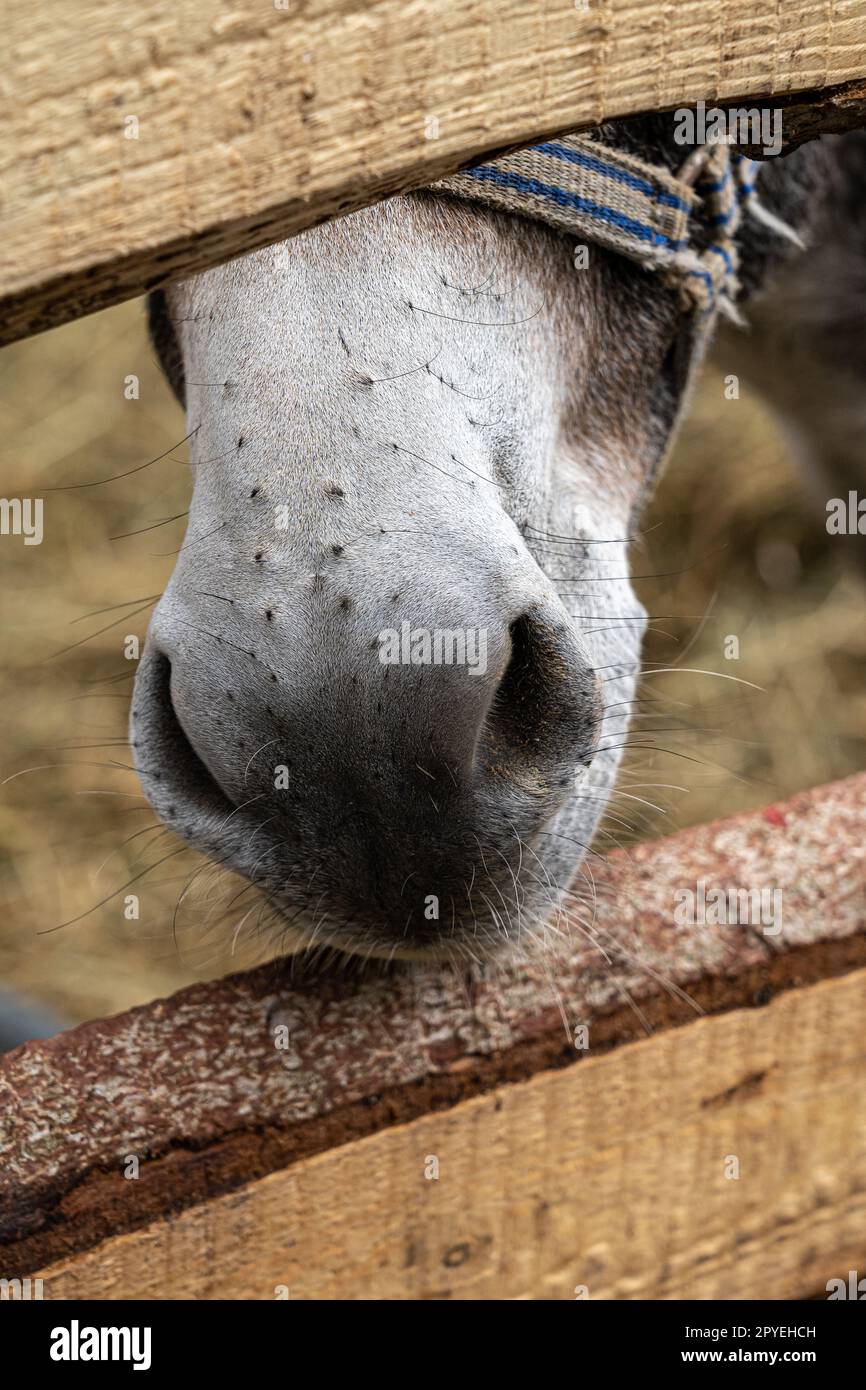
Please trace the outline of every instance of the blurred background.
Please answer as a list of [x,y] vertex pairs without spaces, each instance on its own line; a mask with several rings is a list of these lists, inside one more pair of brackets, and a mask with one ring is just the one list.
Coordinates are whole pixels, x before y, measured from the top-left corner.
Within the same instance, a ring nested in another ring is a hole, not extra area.
[[[0,351],[0,424],[2,495],[45,498],[45,540],[39,547],[5,536],[0,554],[0,983],[74,1021],[116,1012],[198,980],[249,966],[269,952],[266,924],[245,885],[180,846],[159,824],[141,796],[126,744],[127,708],[136,662],[126,658],[130,637],[142,634],[183,539],[189,488],[183,416],[159,373],[146,337],[143,302],[132,302]],[[648,670],[624,783],[655,804],[627,830],[618,822],[601,831],[599,847],[734,813],[866,767],[866,588],[825,530],[823,513],[810,502],[771,420],[744,386],[739,400],[727,400],[722,361],[705,370],[693,409],[634,551],[637,586],[653,620],[645,652]],[[126,892],[140,896],[139,918],[126,917]]]

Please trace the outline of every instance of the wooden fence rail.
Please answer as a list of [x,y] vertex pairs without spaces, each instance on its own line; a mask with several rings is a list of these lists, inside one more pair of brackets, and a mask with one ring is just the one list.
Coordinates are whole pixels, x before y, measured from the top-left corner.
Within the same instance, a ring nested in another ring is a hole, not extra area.
[[[866,50],[866,4],[859,0],[608,0],[329,0],[149,0],[145,3],[6,0],[2,7],[7,50],[0,121],[0,342],[7,342],[140,293],[156,284],[203,269],[318,222],[435,178],[488,151],[620,116],[695,102],[757,98],[777,103],[793,94],[841,88],[823,99],[823,129],[862,117]],[[843,85],[861,79],[854,94]]]
[[[828,1277],[863,1263],[866,1225],[866,1089],[861,1040],[866,994],[866,775],[768,809],[609,857],[598,872],[591,938],[578,925],[547,953],[460,978],[439,971],[358,978],[272,964],[22,1048],[0,1059],[0,1297],[20,1279],[42,1277],[47,1297],[176,1298],[792,1297],[822,1290]],[[487,152],[610,119],[699,101],[784,105],[786,143],[866,122],[866,0],[426,0],[149,0],[144,4],[4,1],[8,53],[0,109],[0,343],[61,323],[447,173]],[[713,888],[782,892],[775,919],[760,926],[676,925],[677,893]]]
[[[862,1264],[866,1242],[866,1094],[862,1026],[866,1003],[866,774],[758,812],[613,855],[596,870],[595,945],[578,929],[549,955],[462,979],[433,970],[384,978],[321,975],[293,980],[287,966],[265,966],[21,1048],[0,1060],[0,1104],[5,1134],[0,1164],[0,1277],[41,1276],[46,1298],[573,1298],[584,1286],[594,1298],[791,1298],[823,1289],[828,1278]],[[780,890],[772,921],[750,926],[676,925],[677,894],[704,889]]]

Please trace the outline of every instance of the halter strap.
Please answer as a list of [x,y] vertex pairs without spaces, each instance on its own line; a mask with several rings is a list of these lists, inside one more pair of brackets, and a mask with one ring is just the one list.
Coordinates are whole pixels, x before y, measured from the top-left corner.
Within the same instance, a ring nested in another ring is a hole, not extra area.
[[567,136],[475,166],[433,184],[430,189],[538,220],[609,249],[654,272],[679,292],[683,310],[707,315],[719,309],[736,317],[738,251],[735,238],[744,206],[754,201],[754,181],[761,164],[734,153],[725,144],[702,145],[691,154],[678,174],[584,136]]

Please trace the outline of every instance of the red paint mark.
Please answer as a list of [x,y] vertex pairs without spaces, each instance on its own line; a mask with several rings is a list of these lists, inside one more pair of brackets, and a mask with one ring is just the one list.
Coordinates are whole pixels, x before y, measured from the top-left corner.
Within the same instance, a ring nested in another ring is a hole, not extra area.
[[771,806],[764,809],[762,813],[764,820],[773,825],[783,827],[786,825],[786,819],[782,810],[775,806]]

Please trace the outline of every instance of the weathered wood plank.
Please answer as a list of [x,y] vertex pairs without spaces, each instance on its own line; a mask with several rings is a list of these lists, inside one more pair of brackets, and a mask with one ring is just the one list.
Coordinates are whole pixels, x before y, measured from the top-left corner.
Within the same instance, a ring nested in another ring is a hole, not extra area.
[[866,5],[863,0],[786,0],[784,7],[745,0],[587,0],[430,0],[414,6],[399,0],[148,0],[142,4],[4,0],[8,56],[0,121],[0,341],[10,341],[291,234],[313,223],[438,177],[486,151],[608,118],[705,99],[776,98],[866,77]]
[[[862,1268],[866,1214],[866,1086],[861,1058],[866,969],[841,979],[787,992],[767,1006],[712,1017],[561,1070],[551,1071],[324,1153],[41,1271],[46,1298],[403,1299],[575,1298],[709,1299],[791,1299],[813,1294],[841,1270]],[[427,1178],[435,1157],[439,1177]]]
[[[443,1253],[466,1244],[474,1252],[466,1286],[523,1296],[596,1280],[596,1290],[718,1288],[725,1279],[752,1291],[775,1259],[781,1297],[810,1291],[823,1262],[847,1258],[849,1225],[866,1190],[866,1082],[860,1062],[866,969],[866,774],[751,815],[710,825],[592,863],[597,903],[589,941],[576,914],[551,950],[461,978],[433,969],[372,976],[288,974],[277,965],[182,991],[174,997],[0,1057],[0,1275],[19,1277],[72,1256],[56,1288],[122,1296],[138,1294],[221,1296],[271,1295],[270,1282],[289,1283],[300,1297],[336,1291],[390,1295],[398,1285],[426,1297],[444,1289]],[[701,880],[709,887],[779,890],[778,934],[747,926],[677,926],[676,894]],[[686,1252],[700,1228],[704,1200],[720,1232],[700,1277]],[[739,1285],[731,1264],[735,1228],[754,1244],[756,1262]],[[416,1161],[446,1153],[452,1188],[424,1180]],[[708,1155],[739,1155],[744,1181],[721,1180]],[[593,1260],[606,1221],[617,1253],[603,1278]],[[589,1279],[565,1264],[565,1245],[596,1271]],[[417,1241],[425,1251],[414,1274],[402,1269]],[[627,1252],[628,1234],[642,1231],[639,1263]],[[557,1209],[548,1231],[539,1214],[547,1200]],[[368,1283],[376,1250],[382,1255],[380,1282]],[[813,1257],[803,1263],[805,1235],[814,1225]],[[530,1206],[520,1163],[532,1177]],[[785,1177],[774,1189],[773,1163]]]

